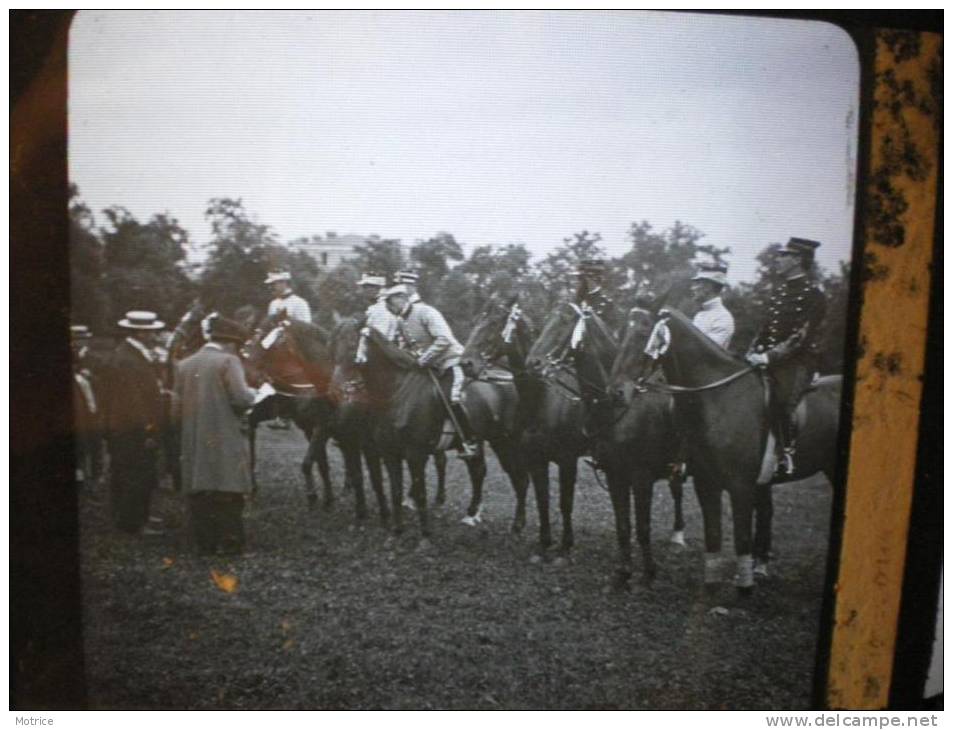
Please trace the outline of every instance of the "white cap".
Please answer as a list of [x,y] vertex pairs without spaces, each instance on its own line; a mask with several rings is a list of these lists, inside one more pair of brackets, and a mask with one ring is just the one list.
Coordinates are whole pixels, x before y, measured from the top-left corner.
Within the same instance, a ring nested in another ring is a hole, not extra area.
[[290,281],[291,277],[290,273],[286,272],[269,272],[264,282],[267,285],[281,281]]

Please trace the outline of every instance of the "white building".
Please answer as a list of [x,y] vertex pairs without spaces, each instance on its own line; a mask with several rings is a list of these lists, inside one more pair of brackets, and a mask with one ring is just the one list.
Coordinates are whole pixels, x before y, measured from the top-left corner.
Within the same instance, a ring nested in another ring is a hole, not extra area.
[[303,251],[310,255],[318,264],[322,270],[329,270],[334,268],[344,260],[355,256],[354,246],[363,245],[368,241],[366,237],[352,234],[340,235],[333,231],[327,231],[324,237],[317,235],[289,242],[288,247],[293,251]]

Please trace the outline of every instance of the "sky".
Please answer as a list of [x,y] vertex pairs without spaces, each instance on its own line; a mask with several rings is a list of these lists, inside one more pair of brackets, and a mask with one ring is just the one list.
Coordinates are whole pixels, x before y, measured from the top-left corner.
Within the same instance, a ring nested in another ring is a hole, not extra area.
[[203,213],[210,197],[240,197],[258,222],[270,225],[283,241],[328,232],[401,238],[407,244],[446,230],[469,251],[478,245],[522,243],[539,259],[576,231],[600,232],[609,255],[621,255],[631,223],[647,219],[659,231],[679,220],[705,232],[705,243],[731,248],[729,281],[753,280],[756,252],[795,235],[822,241],[818,262],[831,269],[851,254],[860,65],[852,40],[834,25],[811,21],[627,11],[80,11],[73,22],[69,53],[69,171],[93,211],[121,204],[142,220],[168,210],[189,232],[199,258],[212,233]]

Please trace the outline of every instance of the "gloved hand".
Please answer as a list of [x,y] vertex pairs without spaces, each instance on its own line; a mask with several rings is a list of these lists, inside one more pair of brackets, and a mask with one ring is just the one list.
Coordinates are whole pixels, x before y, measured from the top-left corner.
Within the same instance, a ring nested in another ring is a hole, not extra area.
[[418,367],[425,368],[429,367],[429,361],[423,356],[417,357],[417,363]]
[[769,363],[767,355],[762,353],[753,352],[746,355],[746,361],[751,365],[758,367],[766,367]]

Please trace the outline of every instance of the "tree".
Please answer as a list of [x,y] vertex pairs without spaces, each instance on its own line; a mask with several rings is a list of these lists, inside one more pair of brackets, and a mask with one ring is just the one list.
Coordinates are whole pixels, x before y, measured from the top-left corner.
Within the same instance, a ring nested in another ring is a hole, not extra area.
[[293,251],[280,243],[277,236],[269,226],[256,222],[245,210],[241,199],[215,198],[210,200],[205,214],[213,233],[212,248],[200,280],[201,294],[205,306],[231,316],[240,306],[252,305],[263,313],[272,295],[264,283],[265,277],[270,271],[283,270],[291,273],[294,288],[297,294],[307,300],[314,310],[317,304],[317,291],[320,268],[311,256],[302,251]]
[[390,283],[395,273],[403,268],[405,264],[404,252],[399,239],[383,239],[379,236],[373,235],[368,238],[366,244],[354,246],[355,256],[346,260],[362,272],[373,272],[385,276]]
[[146,224],[141,223],[125,208],[115,206],[102,211],[108,222],[108,226],[98,229],[103,244],[104,286],[110,300],[113,320],[120,318],[125,312],[134,309],[145,309],[157,312],[164,321],[173,321],[193,296],[193,287],[184,270],[185,250],[188,245],[188,234],[169,213],[154,215]]
[[426,240],[418,240],[410,250],[410,257],[419,275],[418,287],[424,300],[432,298],[440,284],[450,271],[449,261],[463,261],[464,255],[461,247],[452,234],[441,232]]
[[70,229],[70,297],[72,322],[87,324],[95,333],[110,328],[109,319],[112,312],[104,281],[104,247],[96,232],[93,214],[80,197],[78,188],[71,184],[69,207]]
[[355,316],[363,312],[366,306],[357,285],[361,272],[353,263],[344,262],[340,264],[331,271],[321,277],[318,286],[318,297],[321,305],[318,311],[318,323],[327,328],[331,328],[340,318]]

